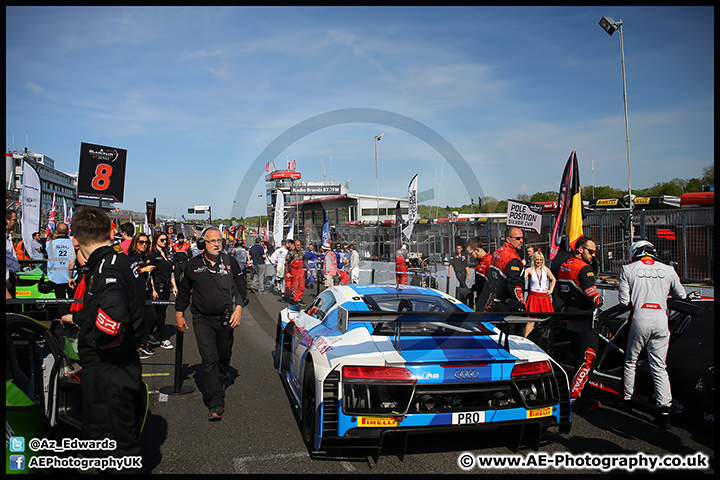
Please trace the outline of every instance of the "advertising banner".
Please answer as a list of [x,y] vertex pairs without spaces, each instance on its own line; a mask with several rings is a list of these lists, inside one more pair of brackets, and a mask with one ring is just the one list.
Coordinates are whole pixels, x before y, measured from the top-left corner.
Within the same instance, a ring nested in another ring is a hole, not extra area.
[[32,233],[39,231],[40,221],[40,213],[41,193],[39,177],[37,173],[27,162],[23,162],[23,175],[21,205],[22,216],[21,221],[21,232],[24,246],[26,251],[29,251],[32,239]]
[[127,151],[123,149],[86,143],[81,143],[80,160],[78,174],[78,198],[97,200],[104,199],[122,203],[124,196],[124,186]]
[[415,221],[418,219],[417,185],[418,174],[416,174],[411,181],[408,188],[408,224],[402,231],[406,238],[409,240],[413,230]]
[[274,217],[273,239],[276,247],[281,247],[283,238],[284,214],[284,195],[281,190],[277,190]]

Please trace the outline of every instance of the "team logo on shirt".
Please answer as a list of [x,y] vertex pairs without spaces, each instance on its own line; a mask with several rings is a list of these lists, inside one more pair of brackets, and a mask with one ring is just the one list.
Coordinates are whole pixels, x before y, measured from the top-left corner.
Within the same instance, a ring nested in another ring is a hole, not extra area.
[[99,307],[95,323],[98,329],[106,333],[111,335],[115,335],[119,334],[122,330],[123,324],[114,320]]
[[140,274],[139,265],[139,263],[138,262],[134,262],[131,266],[131,270],[135,278],[138,278]]

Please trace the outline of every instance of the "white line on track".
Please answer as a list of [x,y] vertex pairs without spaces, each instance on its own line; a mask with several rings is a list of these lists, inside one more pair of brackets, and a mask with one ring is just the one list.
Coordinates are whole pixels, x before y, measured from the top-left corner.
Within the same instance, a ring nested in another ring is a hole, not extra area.
[[234,458],[233,462],[237,473],[244,474],[248,473],[246,465],[248,462],[257,461],[262,461],[284,459],[288,458],[305,457],[309,456],[307,452],[299,452],[295,453],[278,454],[266,455],[254,455]]

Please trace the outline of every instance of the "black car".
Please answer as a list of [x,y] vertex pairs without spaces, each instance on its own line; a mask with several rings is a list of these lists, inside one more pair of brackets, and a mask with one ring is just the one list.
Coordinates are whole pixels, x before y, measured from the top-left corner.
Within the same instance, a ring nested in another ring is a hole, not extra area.
[[[666,362],[673,396],[673,412],[684,418],[710,427],[714,427],[714,300],[677,300],[669,299],[668,304],[669,325],[671,336]],[[629,327],[630,307],[618,304],[598,314],[600,336],[595,369],[587,385],[622,399],[623,392],[623,370]],[[546,351],[572,375],[574,362],[565,322],[550,321],[539,324],[528,337]],[[642,351],[637,363],[636,386],[633,401],[639,406],[655,407],[653,396],[653,383],[650,374],[646,352]]]

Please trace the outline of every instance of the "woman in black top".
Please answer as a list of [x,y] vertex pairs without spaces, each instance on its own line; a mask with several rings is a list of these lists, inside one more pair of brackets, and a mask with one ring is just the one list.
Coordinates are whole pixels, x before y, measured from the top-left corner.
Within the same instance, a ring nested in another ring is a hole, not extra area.
[[[168,235],[162,232],[155,232],[152,244],[152,252],[150,256],[151,263],[156,267],[152,272],[153,287],[152,296],[153,300],[169,300],[171,291],[173,295],[177,295],[177,289],[173,272],[174,265],[169,255]],[[167,305],[155,305],[156,317],[157,344],[161,347],[167,349],[171,349],[174,347],[166,337],[165,332],[165,324]],[[152,344],[154,339],[149,340]]]
[[[150,264],[150,240],[147,234],[143,233],[138,233],[133,238],[128,248],[128,255],[140,264],[140,270],[145,281],[146,295],[146,300],[152,300],[152,282],[151,273],[156,267]],[[156,318],[156,313],[153,305],[146,305],[145,311],[146,325],[154,325]],[[140,358],[144,359],[148,358],[153,354],[152,350],[148,347],[148,342],[144,342],[139,350]]]

